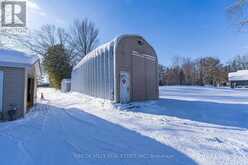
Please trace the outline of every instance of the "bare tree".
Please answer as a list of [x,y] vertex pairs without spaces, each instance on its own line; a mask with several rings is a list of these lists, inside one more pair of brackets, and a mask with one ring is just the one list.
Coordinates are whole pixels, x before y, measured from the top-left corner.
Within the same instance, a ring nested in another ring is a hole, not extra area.
[[166,69],[168,69],[164,66],[160,64],[158,65],[159,77],[159,84],[161,85],[165,85],[166,83],[165,77]]
[[194,60],[189,59],[191,58],[183,57],[175,57],[172,66],[167,68],[165,71],[164,75],[165,79],[165,84],[170,85],[221,85],[226,83],[227,81],[227,70],[226,66],[223,66],[219,59],[212,57],[205,57]]
[[219,59],[212,57],[204,57],[197,61],[198,69],[200,74],[199,78],[199,82],[206,85],[214,85],[223,84],[226,80],[227,82],[227,75],[225,71],[225,69],[221,63]]
[[242,55],[244,56],[238,55],[229,62],[227,68],[229,73],[230,72],[234,72],[240,70],[247,70],[248,68],[248,55]]
[[62,45],[66,48],[69,48],[69,36],[63,28],[57,28],[56,26],[52,25],[43,25],[40,29],[32,32],[20,38],[15,39],[22,43],[23,46],[31,51],[36,54],[41,55],[39,56],[44,56],[49,48],[54,46],[57,45]]
[[244,30],[245,26],[246,28],[248,24],[248,0],[235,0],[233,4],[229,7],[228,8],[228,12],[231,17],[233,21],[240,29],[240,30]]
[[20,38],[15,38],[18,42],[22,43],[23,46],[33,52],[33,53],[41,56],[43,60],[42,61],[44,71],[49,75],[49,78],[51,85],[58,88],[60,85],[60,81],[64,78],[69,78],[70,76],[71,70],[74,64],[73,62],[74,56],[72,48],[70,46],[68,33],[62,28],[57,27],[53,25],[44,25],[38,30],[33,32],[29,35],[26,35]]
[[94,49],[95,49],[98,43],[98,38],[99,32],[94,23],[93,23],[87,19],[82,19],[84,20],[75,20],[71,28],[70,39],[71,39],[70,41],[71,47],[75,49],[75,52],[79,60]]
[[10,33],[6,31],[1,31],[0,34],[0,48],[10,48],[14,46],[16,47],[17,46],[19,45],[16,45],[15,38],[19,37],[20,35],[12,33]]
[[5,35],[4,35],[0,33],[0,48],[3,48],[5,45],[3,41],[4,41]]
[[183,60],[182,65],[182,69],[184,73],[185,78],[185,82],[187,85],[191,85],[193,82],[193,69],[194,65],[191,59],[187,57],[184,57]]

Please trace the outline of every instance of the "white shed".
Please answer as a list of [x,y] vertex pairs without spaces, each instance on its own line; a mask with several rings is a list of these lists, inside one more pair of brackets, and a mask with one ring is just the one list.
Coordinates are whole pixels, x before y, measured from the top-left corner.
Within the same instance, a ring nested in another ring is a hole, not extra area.
[[230,83],[231,83],[231,87],[234,88],[238,86],[248,86],[248,70],[240,70],[236,72],[232,72],[228,74],[228,78]]
[[29,55],[25,54],[25,53],[13,50],[4,49],[0,49],[0,120],[8,120],[10,117],[9,111],[16,110],[15,118],[22,117],[27,112],[29,108],[33,106],[36,102],[37,94],[36,96],[37,82],[37,77],[41,75],[40,66],[40,61],[37,56]]

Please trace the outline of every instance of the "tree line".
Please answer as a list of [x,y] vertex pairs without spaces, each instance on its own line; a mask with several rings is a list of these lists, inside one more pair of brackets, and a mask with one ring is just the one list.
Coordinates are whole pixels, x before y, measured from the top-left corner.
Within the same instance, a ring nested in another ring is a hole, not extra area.
[[221,63],[220,59],[213,57],[204,57],[192,60],[191,58],[185,57],[176,57],[174,58],[171,66],[167,67],[163,66],[164,65],[159,65],[159,73],[160,85],[198,85],[202,86],[204,85],[223,86],[227,85],[228,81],[228,72],[234,72],[240,70],[244,70],[248,69],[248,55],[238,55],[226,64]]
[[[196,59],[192,59],[187,57],[175,57],[173,61],[171,66],[166,67],[162,65],[159,65],[159,73],[160,85],[212,85],[216,86],[221,85],[226,85],[228,81],[228,72],[234,72],[240,70],[248,70],[248,55],[239,55],[231,59],[227,64],[223,64],[218,58],[212,57],[204,57]],[[248,4],[248,0],[233,0],[232,4],[227,7],[227,13],[232,25],[241,32],[246,32],[248,25],[248,9],[247,11]]]

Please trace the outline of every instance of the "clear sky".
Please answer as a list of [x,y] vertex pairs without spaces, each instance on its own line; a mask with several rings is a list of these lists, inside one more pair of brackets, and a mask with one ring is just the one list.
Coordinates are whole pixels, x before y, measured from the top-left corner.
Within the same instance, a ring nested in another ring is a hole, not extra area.
[[123,34],[139,34],[145,37],[152,45],[155,49],[159,58],[159,62],[166,65],[170,64],[174,56],[186,56],[194,58],[205,56],[214,56],[219,58],[224,62],[226,62],[236,55],[248,52],[248,34],[238,32],[237,27],[233,26],[231,21],[227,14],[227,9],[235,0],[36,0],[31,3],[32,11],[28,13],[29,24],[29,28],[37,28],[43,24],[51,23],[68,28],[75,18],[82,18],[86,17],[93,21],[100,30],[100,44],[112,39],[116,36]]

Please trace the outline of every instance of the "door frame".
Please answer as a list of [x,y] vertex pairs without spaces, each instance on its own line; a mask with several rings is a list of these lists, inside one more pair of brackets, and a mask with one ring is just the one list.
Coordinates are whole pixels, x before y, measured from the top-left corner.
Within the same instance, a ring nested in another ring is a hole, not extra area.
[[0,88],[2,88],[2,92],[0,89],[1,92],[0,93],[0,113],[3,113],[4,111],[4,107],[3,109],[4,105],[4,98],[3,100],[4,96],[3,98],[4,94],[4,71],[0,70],[0,78],[2,75],[2,80],[0,80],[1,81],[3,82],[0,82]]
[[34,84],[35,86],[34,82],[35,84],[34,80],[35,81],[33,77],[28,77],[28,80],[27,85],[28,83],[27,88],[27,104],[28,108],[31,108],[34,104]]
[[[130,88],[131,88],[130,73],[127,71],[120,71],[120,103],[126,103],[130,102],[131,98],[131,93]],[[122,81],[123,77],[126,78],[127,81],[126,82],[127,88],[126,86],[127,91],[126,91],[125,94],[123,92],[122,94],[123,90],[122,91],[123,87],[122,89],[123,84],[122,84],[123,82]],[[122,97],[124,95],[125,95],[128,97],[123,98],[125,97]],[[126,95],[126,93],[127,92],[127,95]]]

